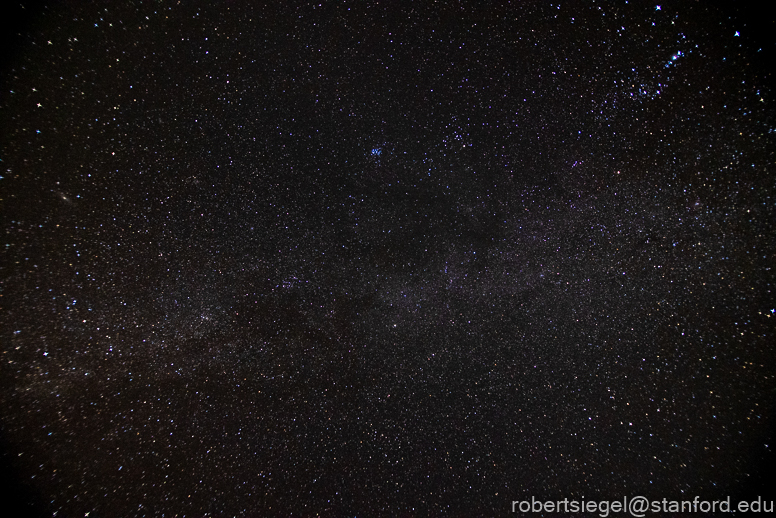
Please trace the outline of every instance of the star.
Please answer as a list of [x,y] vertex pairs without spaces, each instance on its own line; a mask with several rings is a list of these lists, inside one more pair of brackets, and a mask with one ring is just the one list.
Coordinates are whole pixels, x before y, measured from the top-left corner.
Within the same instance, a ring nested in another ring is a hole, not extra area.
[[37,103],[37,107],[40,107],[38,108],[42,107],[42,104],[41,103]]

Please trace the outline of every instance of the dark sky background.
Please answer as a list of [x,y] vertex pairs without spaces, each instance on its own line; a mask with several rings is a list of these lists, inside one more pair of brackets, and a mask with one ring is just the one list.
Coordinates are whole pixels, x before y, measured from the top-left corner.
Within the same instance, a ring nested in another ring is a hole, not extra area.
[[677,499],[770,496],[766,468],[773,463],[775,276],[773,21],[761,10],[707,2],[396,2],[254,3],[236,2],[69,2],[15,6],[6,18],[0,94],[1,359],[0,398],[4,485],[10,496],[39,516],[233,516],[480,516],[508,515],[513,499],[620,499],[624,496]]

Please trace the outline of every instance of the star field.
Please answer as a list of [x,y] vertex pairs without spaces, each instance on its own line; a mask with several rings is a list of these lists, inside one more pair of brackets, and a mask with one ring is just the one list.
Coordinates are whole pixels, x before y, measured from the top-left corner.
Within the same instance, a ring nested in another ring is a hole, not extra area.
[[774,153],[773,44],[737,14],[714,3],[589,3],[269,3],[82,3],[36,6],[3,65],[1,111],[2,284],[0,412],[4,468],[22,505],[42,516],[485,516],[510,514],[513,499],[726,497],[760,492],[765,464],[773,459],[774,375]]

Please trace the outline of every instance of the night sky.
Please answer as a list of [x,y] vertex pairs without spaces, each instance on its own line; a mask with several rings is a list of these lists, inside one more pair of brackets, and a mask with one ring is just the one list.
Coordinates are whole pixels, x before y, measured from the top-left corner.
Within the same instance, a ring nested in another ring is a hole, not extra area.
[[508,516],[513,500],[528,498],[721,498],[765,491],[764,465],[773,462],[776,226],[776,128],[773,23],[714,2],[588,2],[355,2],[66,2],[15,8],[0,77],[0,209],[1,215],[0,410],[4,483],[15,500],[42,516],[313,516]]

